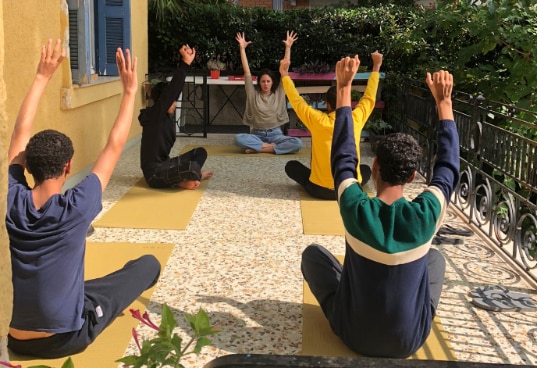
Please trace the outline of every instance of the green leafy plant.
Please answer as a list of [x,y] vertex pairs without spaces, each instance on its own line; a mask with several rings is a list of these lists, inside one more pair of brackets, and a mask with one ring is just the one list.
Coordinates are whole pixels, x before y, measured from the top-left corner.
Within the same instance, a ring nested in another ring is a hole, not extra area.
[[139,350],[139,355],[132,355],[121,358],[116,361],[137,368],[145,367],[152,368],[167,367],[184,368],[180,361],[185,356],[191,354],[199,354],[202,348],[211,343],[207,336],[220,332],[217,328],[211,326],[209,318],[206,312],[201,308],[195,315],[184,313],[184,318],[189,324],[194,333],[190,340],[183,347],[183,340],[178,334],[173,332],[177,324],[173,314],[165,303],[163,306],[160,326],[155,325],[151,320],[147,312],[141,315],[139,310],[130,310],[132,316],[147,326],[157,331],[157,336],[151,339],[144,340],[140,343],[136,329],[133,328],[132,333],[137,346]]
[[377,135],[385,135],[392,130],[393,130],[393,126],[385,121],[381,119],[377,119],[375,120],[368,120],[364,127],[364,130],[367,130],[376,134]]
[[359,101],[363,94],[359,91],[355,89],[351,90],[351,100],[354,101]]

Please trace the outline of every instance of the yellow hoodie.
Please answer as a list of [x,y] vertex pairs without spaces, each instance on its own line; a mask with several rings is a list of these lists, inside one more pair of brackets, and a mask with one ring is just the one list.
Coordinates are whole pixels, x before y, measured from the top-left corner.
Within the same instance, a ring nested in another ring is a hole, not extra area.
[[[296,89],[293,80],[288,76],[284,76],[281,81],[288,99],[297,116],[308,129],[311,133],[312,144],[311,169],[310,181],[315,184],[330,189],[334,189],[334,185],[330,163],[331,149],[333,130],[335,119],[335,111],[328,113],[317,110],[310,106],[300,95]],[[365,123],[375,107],[377,90],[380,76],[379,72],[372,72],[368,80],[367,86],[361,99],[353,111],[353,116],[356,148],[359,160],[360,158],[360,150],[359,146],[361,133]],[[360,183],[362,179],[359,168],[357,169],[358,179]]]

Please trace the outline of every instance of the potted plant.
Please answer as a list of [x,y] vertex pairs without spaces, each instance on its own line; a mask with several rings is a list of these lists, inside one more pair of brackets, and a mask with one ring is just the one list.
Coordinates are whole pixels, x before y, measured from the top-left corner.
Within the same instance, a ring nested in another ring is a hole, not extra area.
[[220,77],[220,71],[225,70],[226,68],[226,63],[224,63],[221,59],[221,55],[219,54],[213,54],[212,58],[207,62],[207,67],[210,71],[211,80],[212,79],[219,79]]
[[387,122],[380,118],[378,119],[368,120],[364,127],[364,130],[368,131],[368,135],[371,146],[373,153],[376,153],[376,147],[379,140],[385,135],[393,132],[393,126]]

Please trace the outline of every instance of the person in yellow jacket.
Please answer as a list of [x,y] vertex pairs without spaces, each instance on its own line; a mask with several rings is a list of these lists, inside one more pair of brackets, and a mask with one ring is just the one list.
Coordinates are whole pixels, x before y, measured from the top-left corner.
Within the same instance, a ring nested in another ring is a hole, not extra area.
[[[332,138],[335,119],[336,95],[335,87],[331,87],[327,92],[326,101],[327,112],[320,111],[312,107],[301,97],[288,73],[289,67],[291,62],[289,58],[284,58],[280,63],[280,70],[282,84],[288,99],[297,116],[301,120],[311,133],[312,144],[311,169],[296,160],[289,161],[285,167],[286,174],[300,185],[313,197],[328,200],[335,200],[336,196],[330,163]],[[359,145],[361,132],[368,118],[371,114],[375,106],[378,86],[383,55],[376,51],[371,56],[373,64],[372,71],[365,91],[359,102],[353,110],[352,114],[354,123],[355,140],[357,145],[358,159],[360,152]],[[358,181],[363,185],[368,181],[371,175],[371,169],[366,165],[360,165],[358,172]]]

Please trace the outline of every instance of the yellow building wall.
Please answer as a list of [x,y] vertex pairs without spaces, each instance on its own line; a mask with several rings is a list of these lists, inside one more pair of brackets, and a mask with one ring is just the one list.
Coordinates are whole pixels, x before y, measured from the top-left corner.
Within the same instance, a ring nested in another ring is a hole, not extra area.
[[[91,166],[104,146],[118,111],[122,89],[119,79],[106,83],[80,87],[72,85],[69,60],[65,60],[50,82],[40,104],[34,127],[34,132],[49,128],[58,130],[68,135],[73,141],[75,149],[73,175]],[[40,47],[50,38],[54,39],[59,38],[68,46],[68,21],[66,0],[45,1],[25,0],[4,1],[4,18],[5,80],[7,92],[8,133],[12,130],[19,106],[33,78],[39,58]],[[147,72],[147,2],[131,0],[132,33],[132,51],[138,58],[138,79],[141,86]],[[137,112],[142,106],[142,93],[140,87],[135,106],[135,112],[129,140],[136,138],[140,135],[141,130],[136,118]]]
[[[7,168],[6,157],[7,153],[6,149],[2,149],[2,158],[0,161],[0,220],[0,254],[0,360],[8,360],[7,349],[7,338],[12,309],[12,300],[13,294],[11,280],[11,268],[9,248],[4,218],[6,214],[7,178]],[[8,147],[7,129],[6,94],[6,85],[4,81],[5,73],[4,53],[5,55],[4,38],[3,5],[0,1],[0,147]]]

